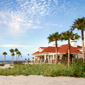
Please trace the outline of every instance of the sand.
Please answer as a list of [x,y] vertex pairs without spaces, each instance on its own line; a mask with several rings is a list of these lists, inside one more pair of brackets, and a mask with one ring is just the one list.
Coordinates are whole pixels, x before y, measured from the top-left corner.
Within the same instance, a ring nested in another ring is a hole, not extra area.
[[[0,76],[0,85],[85,85],[85,78],[81,78],[67,77],[46,77],[34,75],[26,76],[21,76],[23,75],[19,76]],[[12,67],[14,67],[9,65],[10,64],[6,64],[6,65],[2,67],[0,65],[0,68],[4,68],[2,69]]]
[[47,77],[32,75],[28,76],[24,76],[20,75],[22,76],[0,76],[0,85],[85,85],[85,78],[81,78],[67,77]]
[[4,66],[0,66],[0,68],[4,68],[2,69],[7,68],[12,68],[14,67],[9,65],[11,64],[5,64]]

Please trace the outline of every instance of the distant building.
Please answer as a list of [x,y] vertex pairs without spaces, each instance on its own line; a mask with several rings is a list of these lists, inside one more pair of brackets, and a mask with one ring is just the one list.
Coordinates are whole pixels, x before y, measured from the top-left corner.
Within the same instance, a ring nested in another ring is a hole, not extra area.
[[[32,55],[34,58],[34,62],[35,62],[38,63],[36,62],[41,63],[54,63],[56,55],[56,50],[55,46],[49,46],[47,47],[39,47],[38,51],[32,54]],[[72,62],[77,58],[82,58],[82,46],[77,45],[77,40],[72,40],[70,46],[70,53],[73,54],[74,57],[71,57],[71,62]],[[64,54],[68,53],[68,44],[65,44],[58,47],[58,63],[66,61],[65,62],[69,61],[68,60],[67,57],[64,56]]]

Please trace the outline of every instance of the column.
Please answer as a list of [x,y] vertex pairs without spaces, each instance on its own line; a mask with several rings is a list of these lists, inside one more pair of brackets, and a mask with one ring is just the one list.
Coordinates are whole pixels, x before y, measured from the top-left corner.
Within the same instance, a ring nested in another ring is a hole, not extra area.
[[44,55],[44,63],[46,60],[46,55]]
[[53,57],[52,63],[56,62],[55,61],[54,54]]
[[60,56],[60,61],[62,58],[62,53]]

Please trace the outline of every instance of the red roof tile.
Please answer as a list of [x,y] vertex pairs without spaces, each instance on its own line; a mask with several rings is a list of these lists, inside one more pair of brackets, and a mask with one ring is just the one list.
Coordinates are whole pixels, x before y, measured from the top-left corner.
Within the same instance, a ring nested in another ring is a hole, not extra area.
[[[47,53],[55,53],[56,52],[56,48],[51,46],[47,47],[40,47],[41,49],[45,49],[41,52],[37,51],[38,52],[32,53],[34,54]],[[64,44],[66,45],[60,45],[62,46],[58,47],[58,53],[68,53],[68,44]],[[82,53],[77,49],[79,49],[83,48],[80,46],[74,47],[70,46],[70,52],[73,53]]]

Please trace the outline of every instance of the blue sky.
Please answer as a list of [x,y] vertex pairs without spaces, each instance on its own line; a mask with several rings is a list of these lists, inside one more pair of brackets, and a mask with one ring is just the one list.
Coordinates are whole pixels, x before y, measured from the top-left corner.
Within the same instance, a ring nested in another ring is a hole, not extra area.
[[[34,52],[41,46],[50,46],[54,44],[52,43],[49,44],[48,41],[47,37],[51,34],[57,32],[61,33],[62,32],[69,30],[71,25],[72,25],[75,19],[85,17],[85,0],[0,0],[0,60],[3,60],[4,58],[5,57],[1,54],[6,51],[8,53],[7,58],[7,60],[9,60],[11,59],[11,55],[9,51],[9,49],[13,48],[13,49],[17,48],[21,51],[22,55],[22,59],[29,58],[30,56],[28,58],[27,54],[31,54],[30,55]],[[67,43],[67,41],[62,41],[64,42],[59,41],[58,44],[61,45]],[[81,32],[76,30],[75,29],[74,33],[79,33],[81,36]],[[82,45],[81,39],[79,39],[78,42],[79,45]]]

